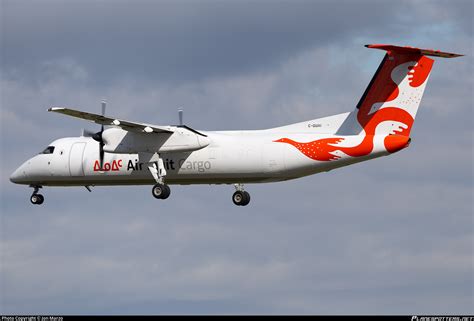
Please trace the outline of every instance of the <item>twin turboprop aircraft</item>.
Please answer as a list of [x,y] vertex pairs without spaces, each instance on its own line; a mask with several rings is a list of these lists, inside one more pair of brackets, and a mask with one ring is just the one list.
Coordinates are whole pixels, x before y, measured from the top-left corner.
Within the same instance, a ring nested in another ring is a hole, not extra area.
[[41,153],[26,161],[11,175],[10,180],[15,183],[28,185],[35,189],[30,199],[33,204],[42,204],[45,198],[37,192],[44,186],[85,186],[90,192],[90,186],[123,185],[153,185],[152,194],[156,199],[167,199],[170,195],[170,184],[233,184],[236,190],[232,197],[234,204],[244,206],[250,202],[250,194],[243,189],[245,183],[263,183],[290,180],[394,153],[408,146],[410,142],[410,132],[434,61],[429,56],[452,58],[462,55],[432,50],[378,44],[365,47],[385,50],[386,54],[355,109],[350,112],[265,130],[227,131],[199,131],[182,124],[182,113],[179,126],[162,126],[133,122],[105,116],[105,102],[102,103],[102,115],[61,107],[52,107],[48,111],[91,121],[102,126],[98,133],[84,132],[81,137],[63,138],[54,141]]

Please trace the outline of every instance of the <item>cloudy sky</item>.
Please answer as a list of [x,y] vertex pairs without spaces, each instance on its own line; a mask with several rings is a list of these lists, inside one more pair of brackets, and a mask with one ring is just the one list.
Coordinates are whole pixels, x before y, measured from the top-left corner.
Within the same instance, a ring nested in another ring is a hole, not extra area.
[[[306,314],[401,313],[405,314],[474,313],[473,142],[473,1],[105,1],[46,1],[0,0],[1,40],[1,136],[0,313],[25,314],[115,314],[206,313]],[[153,199],[149,187],[96,187],[91,194],[83,188],[46,188],[43,207],[29,204],[30,188],[9,183],[8,177],[18,165],[59,137],[78,136],[82,128],[97,129],[91,124],[45,112],[50,105],[66,105],[98,113],[101,99],[108,99],[108,114],[128,119],[163,124],[177,123],[177,108],[185,108],[185,122],[198,129],[214,130],[266,128],[353,110],[383,56],[383,52],[362,47],[368,43],[389,43],[439,49],[467,55],[459,59],[437,59],[413,130],[410,148],[388,157],[289,182],[247,186],[253,201],[245,208],[231,204],[232,186],[174,186],[167,202]]]

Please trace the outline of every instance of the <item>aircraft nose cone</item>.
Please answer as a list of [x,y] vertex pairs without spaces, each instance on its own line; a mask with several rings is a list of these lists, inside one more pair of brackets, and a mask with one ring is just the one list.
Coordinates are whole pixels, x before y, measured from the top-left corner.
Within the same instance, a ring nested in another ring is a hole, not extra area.
[[24,178],[25,180],[26,176],[23,170],[19,167],[12,173],[10,177],[10,181],[14,183],[20,183]]

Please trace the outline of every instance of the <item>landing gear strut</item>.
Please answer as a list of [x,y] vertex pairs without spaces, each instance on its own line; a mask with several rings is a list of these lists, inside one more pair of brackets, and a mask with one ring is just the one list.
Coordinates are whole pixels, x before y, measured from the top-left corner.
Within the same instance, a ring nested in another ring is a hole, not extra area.
[[171,192],[169,186],[164,183],[164,178],[167,174],[164,165],[163,161],[156,152],[150,160],[148,167],[149,170],[156,182],[152,189],[152,194],[155,198],[160,199],[167,199],[170,195]]
[[233,203],[238,206],[245,206],[249,204],[250,200],[250,194],[244,190],[244,188],[242,184],[235,184],[236,192],[235,191],[232,197],[232,199]]
[[40,205],[44,202],[44,198],[43,195],[39,194],[38,192],[41,187],[42,186],[32,186],[34,189],[33,193],[30,198],[31,203],[35,205]]

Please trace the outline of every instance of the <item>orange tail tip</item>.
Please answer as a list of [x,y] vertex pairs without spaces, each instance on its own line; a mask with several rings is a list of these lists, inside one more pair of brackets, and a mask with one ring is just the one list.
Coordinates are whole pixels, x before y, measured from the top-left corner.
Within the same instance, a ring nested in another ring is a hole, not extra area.
[[452,58],[459,57],[465,55],[459,54],[446,52],[442,52],[438,50],[430,49],[422,49],[413,47],[405,46],[406,47],[392,45],[380,44],[370,44],[364,46],[369,48],[385,50],[389,53],[394,52],[401,54],[415,54],[429,56],[433,56],[447,58]]
[[384,144],[387,151],[391,153],[394,153],[409,146],[410,143],[412,139],[406,136],[396,135],[388,135],[384,140]]

